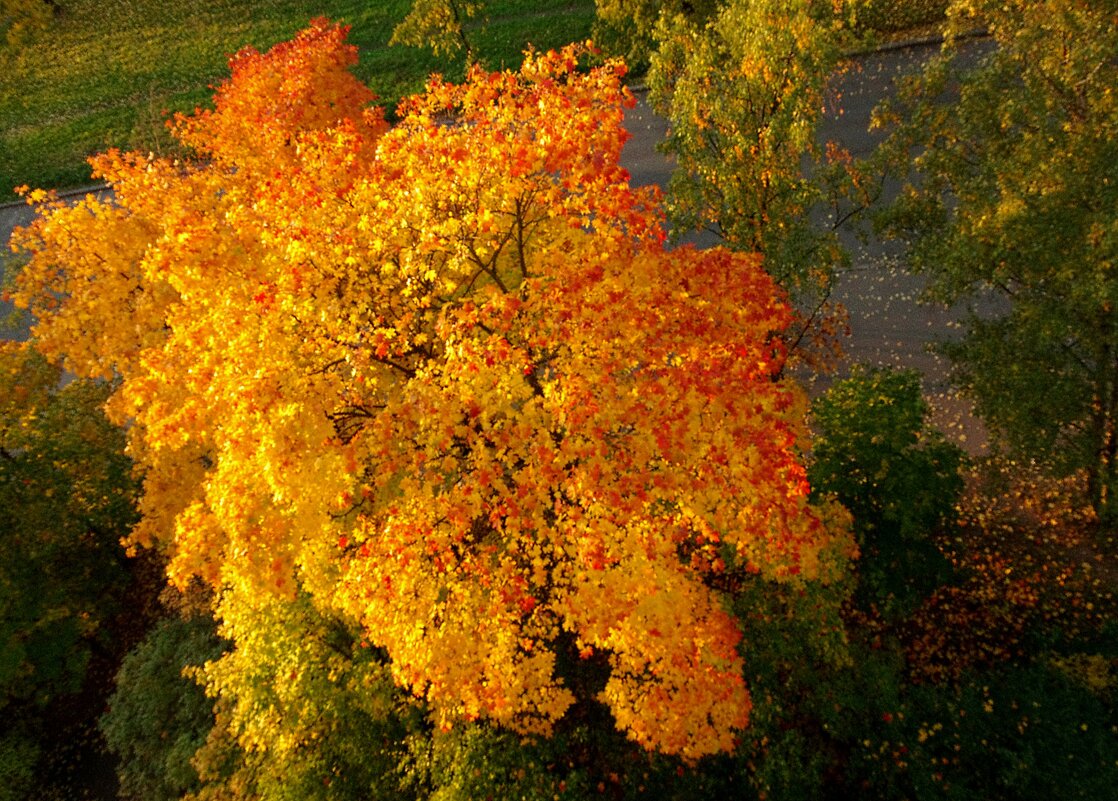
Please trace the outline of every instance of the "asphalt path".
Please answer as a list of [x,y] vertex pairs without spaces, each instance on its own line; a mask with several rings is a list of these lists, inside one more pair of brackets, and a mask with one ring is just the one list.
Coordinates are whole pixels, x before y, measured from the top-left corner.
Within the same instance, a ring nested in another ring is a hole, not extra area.
[[[3,245],[0,255],[0,266],[7,266],[11,257],[8,245],[13,229],[26,224],[32,220],[33,213],[30,207],[24,204],[8,204],[0,208],[0,241]],[[16,320],[8,317],[15,310],[10,302],[0,299],[0,321],[7,321],[7,323],[0,322],[0,339],[14,339],[22,341],[29,337],[28,319]]]
[[[841,233],[853,256],[850,267],[839,276],[833,299],[843,304],[849,313],[851,335],[844,343],[845,357],[838,374],[844,374],[854,365],[916,367],[925,377],[925,385],[934,407],[936,425],[974,453],[984,448],[985,437],[980,426],[970,414],[968,405],[953,395],[947,384],[947,366],[929,350],[929,343],[957,334],[965,309],[947,309],[919,302],[925,281],[907,271],[898,247],[876,242],[864,244],[849,230]],[[878,138],[868,130],[872,109],[891,92],[894,81],[900,76],[915,71],[939,46],[934,43],[916,43],[863,56],[834,84],[834,104],[821,130],[821,140],[838,142],[856,156],[869,155]],[[632,135],[621,158],[635,185],[666,185],[674,164],[656,149],[667,129],[666,121],[652,113],[643,92],[637,92],[638,105],[626,114],[626,126]],[[14,227],[28,223],[32,213],[27,205],[11,204],[0,208],[0,242],[6,244]],[[16,328],[0,331],[2,337],[25,340],[29,334],[26,320]],[[969,47],[967,57],[976,58],[990,46],[980,40]],[[693,238],[699,246],[713,243],[712,236]],[[825,387],[830,378],[815,381],[815,390]],[[10,310],[10,305],[0,301],[0,315]]]

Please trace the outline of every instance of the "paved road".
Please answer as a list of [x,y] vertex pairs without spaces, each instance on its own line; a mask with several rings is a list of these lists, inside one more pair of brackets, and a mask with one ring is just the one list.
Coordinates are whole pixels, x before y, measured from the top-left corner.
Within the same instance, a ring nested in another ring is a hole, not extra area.
[[[18,226],[27,224],[32,216],[30,207],[23,205],[7,205],[0,209],[0,267],[4,264],[10,256],[8,245],[12,230]],[[24,340],[29,336],[28,326],[25,321],[17,327],[11,328],[0,324],[0,338],[6,338]],[[5,320],[13,310],[12,304],[0,299],[0,320]]]

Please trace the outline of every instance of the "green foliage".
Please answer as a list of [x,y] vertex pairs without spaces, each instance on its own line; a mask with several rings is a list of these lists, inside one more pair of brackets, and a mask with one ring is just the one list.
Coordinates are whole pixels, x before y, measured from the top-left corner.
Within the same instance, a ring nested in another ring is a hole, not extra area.
[[484,723],[459,726],[449,731],[419,734],[410,738],[411,750],[403,771],[407,787],[423,797],[439,801],[470,801],[481,798],[512,798],[530,801],[574,801],[607,798],[629,801],[705,801],[712,798],[726,798],[742,791],[746,783],[734,757],[719,755],[691,763],[646,751],[623,737],[613,727],[606,707],[587,703],[576,713],[574,722],[566,722],[550,738],[525,738]]
[[101,695],[117,660],[145,621],[145,594],[119,543],[135,519],[133,500],[136,488],[129,459],[123,455],[123,434],[109,424],[99,410],[109,387],[75,380],[62,387],[60,370],[51,367],[33,351],[7,341],[0,344],[0,586],[0,707],[7,727],[0,749],[0,790],[25,798],[22,785],[30,774],[37,799],[74,798],[103,755],[102,744],[92,724],[104,701]]
[[20,801],[28,797],[33,783],[35,769],[39,756],[39,748],[34,740],[14,727],[0,736],[0,801]]
[[642,72],[649,66],[650,58],[656,47],[655,27],[661,18],[670,19],[680,17],[697,26],[703,25],[715,15],[720,5],[717,0],[632,0],[595,0],[596,13],[597,17],[593,32],[595,42],[609,53],[624,57],[630,68],[636,72]]
[[928,406],[922,395],[920,376],[914,371],[856,370],[852,376],[834,385],[811,405],[815,432],[808,478],[817,495],[833,495],[852,513],[862,549],[863,596],[875,603],[907,609],[945,576],[946,563],[927,539],[948,524],[964,485],[960,473],[963,453],[927,424]]
[[843,774],[849,746],[874,726],[883,711],[899,702],[904,666],[897,651],[866,645],[859,630],[846,620],[843,612],[850,600],[853,582],[849,580],[830,585],[778,586],[756,579],[745,585],[733,606],[744,628],[743,653],[749,654],[745,677],[758,703],[734,760],[738,782],[745,781],[759,797],[810,800],[830,797],[836,789],[836,777]]
[[[764,253],[769,271],[785,286],[811,267],[827,264],[812,259],[828,248],[804,218],[808,210],[823,197],[816,175],[821,159],[816,135],[825,104],[824,89],[841,56],[837,19],[806,0],[733,1],[724,5],[705,27],[682,16],[661,19],[657,32],[660,48],[655,55],[649,79],[651,101],[671,122],[665,149],[679,160],[669,188],[669,205],[674,223],[684,230],[707,226],[733,247]],[[803,163],[805,158],[812,164],[805,174]]]
[[1111,796],[1118,780],[1118,731],[1114,711],[1086,690],[1075,686],[1057,671],[1041,666],[1024,666],[991,673],[975,673],[959,688],[913,687],[901,705],[884,717],[876,732],[865,739],[853,755],[851,774],[863,796],[876,798],[965,799],[984,798],[993,801],[1038,801],[1055,798],[1097,799]]
[[485,9],[483,3],[469,0],[415,0],[409,13],[394,29],[390,44],[400,44],[416,47],[429,47],[436,56],[453,54],[464,49],[468,64],[474,61],[474,47],[466,34],[465,24]]
[[877,119],[894,130],[882,155],[906,170],[914,147],[922,151],[912,164],[913,176],[882,223],[886,231],[911,243],[911,264],[931,277],[935,297],[952,302],[981,291],[1006,298],[1008,313],[972,318],[963,341],[944,347],[956,366],[955,379],[974,399],[989,428],[1014,453],[1040,461],[1061,474],[1084,470],[1091,502],[1102,517],[1111,514],[1118,473],[1118,331],[1114,317],[1118,288],[1112,268],[1118,251],[1118,99],[1116,3],[1063,0],[997,2],[957,0],[948,9],[953,36],[984,23],[997,44],[972,68],[959,61],[956,40],[949,36],[941,57],[905,86],[900,103],[881,110]]
[[115,691],[100,725],[110,750],[119,760],[117,769],[121,796],[139,801],[172,801],[199,787],[197,775],[191,763],[195,753],[204,742],[213,724],[212,703],[194,681],[184,676],[184,670],[219,657],[226,648],[215,634],[213,621],[207,616],[195,615],[189,618],[172,617],[156,625],[141,643],[126,656],[117,674]]
[[948,0],[857,0],[852,4],[855,12],[855,25],[860,30],[884,34],[915,29],[942,27],[946,20],[945,12],[948,5]]
[[575,799],[591,797],[584,770],[572,770],[551,743],[525,739],[485,724],[475,724],[412,739],[413,752],[408,764],[408,784],[429,788],[431,801],[471,801],[478,798],[512,798],[544,801],[558,797]]
[[107,644],[107,626],[120,604],[127,577],[119,541],[133,521],[131,463],[123,454],[123,436],[103,418],[98,408],[107,395],[107,387],[77,381],[59,390],[60,372],[33,353],[8,344],[0,349],[0,531],[4,553],[0,574],[0,709],[13,702],[42,708],[60,695],[75,693],[81,688],[92,649]]
[[949,521],[963,486],[959,472],[963,453],[927,424],[928,405],[923,396],[920,375],[912,370],[856,369],[850,377],[837,383],[812,404],[812,417],[817,435],[813,442],[809,478],[816,493],[835,495],[853,514],[856,528],[865,535],[908,540],[923,539]]
[[[708,23],[725,7],[731,3],[725,0],[595,0],[597,15],[593,33],[595,41],[610,53],[624,57],[634,71],[641,72],[646,69],[657,46],[655,30],[659,21],[682,17],[695,26],[701,27]],[[833,8],[842,7],[845,24],[860,37],[926,31],[933,32],[944,25],[947,0],[845,0],[838,4],[816,3],[821,8],[829,4]]]
[[55,5],[44,0],[0,0],[0,54],[4,48],[18,48],[34,35],[47,29],[54,14]]
[[403,788],[398,767],[404,760],[408,735],[424,727],[421,710],[396,689],[385,660],[342,621],[322,616],[303,594],[291,600],[244,598],[229,590],[222,596],[217,613],[238,621],[238,625],[224,624],[220,633],[231,640],[233,648],[222,657],[193,672],[215,702],[216,724],[194,760],[204,786],[192,799],[247,799],[297,801],[382,798],[405,799],[413,796]]

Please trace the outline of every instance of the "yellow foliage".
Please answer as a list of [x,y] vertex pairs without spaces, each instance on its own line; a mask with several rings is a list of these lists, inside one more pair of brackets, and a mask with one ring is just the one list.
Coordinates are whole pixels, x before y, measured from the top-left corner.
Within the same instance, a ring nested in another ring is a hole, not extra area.
[[[94,159],[95,170],[114,185],[114,200],[48,205],[15,242],[31,256],[15,298],[37,314],[37,345],[78,373],[120,376],[110,410],[129,425],[131,451],[145,471],[144,517],[132,543],[166,550],[175,582],[198,575],[247,597],[289,598],[301,585],[322,605],[361,623],[369,641],[388,652],[395,680],[427,700],[440,722],[486,717],[527,733],[546,733],[576,699],[554,669],[568,633],[585,653],[605,653],[612,672],[602,696],[628,735],[647,747],[692,758],[728,748],[751,708],[742,676],[737,624],[724,608],[725,575],[745,570],[788,581],[825,577],[850,554],[850,537],[808,508],[806,479],[795,450],[801,404],[779,377],[790,310],[755,255],[665,248],[656,194],[630,187],[620,159],[623,107],[631,101],[619,63],[581,71],[582,47],[528,56],[520,72],[471,72],[462,86],[433,79],[390,131],[348,71],[354,57],[340,27],[321,22],[265,55],[245,50],[232,59],[233,77],[217,91],[215,110],[176,120],[176,133],[203,157],[188,165],[115,152]],[[230,606],[225,626],[239,642],[237,612]]]

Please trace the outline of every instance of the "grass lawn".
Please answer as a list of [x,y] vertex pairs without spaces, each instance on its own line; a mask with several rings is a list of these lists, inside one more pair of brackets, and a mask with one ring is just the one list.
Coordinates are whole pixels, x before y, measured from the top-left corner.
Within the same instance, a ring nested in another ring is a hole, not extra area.
[[[410,0],[181,0],[65,0],[65,13],[31,43],[0,60],[0,201],[12,199],[13,186],[71,187],[89,183],[88,155],[115,146],[158,152],[168,144],[163,123],[165,112],[189,110],[210,100],[211,86],[227,75],[227,56],[248,43],[262,50],[291,36],[317,15],[351,24],[350,39],[360,48],[361,60],[356,71],[392,108],[399,98],[419,88],[429,73],[462,74],[462,58],[450,62],[413,48],[387,45],[393,30],[411,6]],[[517,66],[526,44],[545,49],[588,37],[594,17],[594,0],[489,0],[487,29],[474,31],[480,56],[489,67]]]

